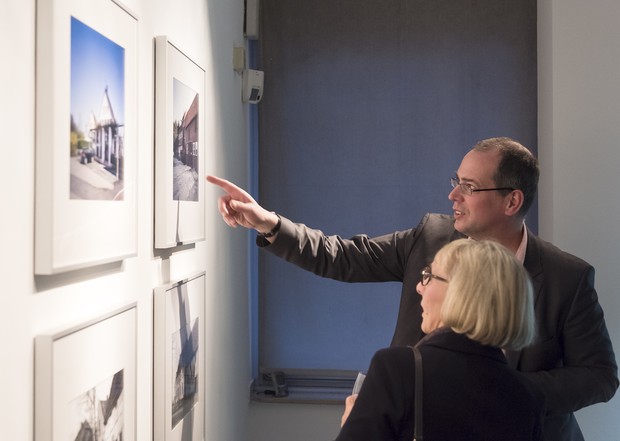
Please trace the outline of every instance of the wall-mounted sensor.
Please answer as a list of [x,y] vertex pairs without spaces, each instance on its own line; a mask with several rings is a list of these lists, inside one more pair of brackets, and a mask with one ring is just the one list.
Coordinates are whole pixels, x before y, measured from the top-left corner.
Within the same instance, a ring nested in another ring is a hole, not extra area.
[[242,96],[243,102],[247,102],[255,104],[261,100],[263,93],[264,72],[262,71],[248,69],[243,72],[243,79]]

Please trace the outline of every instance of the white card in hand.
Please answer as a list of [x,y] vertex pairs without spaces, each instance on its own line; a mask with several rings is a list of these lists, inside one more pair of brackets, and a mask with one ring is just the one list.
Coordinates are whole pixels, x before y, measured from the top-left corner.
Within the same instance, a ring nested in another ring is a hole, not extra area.
[[360,394],[359,393],[366,375],[360,372],[359,372],[356,379],[352,392],[352,395]]

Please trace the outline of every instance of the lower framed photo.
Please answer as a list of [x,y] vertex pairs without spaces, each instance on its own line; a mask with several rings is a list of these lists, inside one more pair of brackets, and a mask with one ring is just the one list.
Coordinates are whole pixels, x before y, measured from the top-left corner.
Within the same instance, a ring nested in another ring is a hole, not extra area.
[[185,279],[157,287],[154,291],[154,414],[153,440],[158,441],[199,441],[203,440],[204,426],[203,420],[205,375],[204,376],[204,313],[205,273],[201,272]]
[[95,440],[100,441],[136,441],[136,308],[135,303],[104,316],[63,331],[36,336],[35,341],[35,441]]

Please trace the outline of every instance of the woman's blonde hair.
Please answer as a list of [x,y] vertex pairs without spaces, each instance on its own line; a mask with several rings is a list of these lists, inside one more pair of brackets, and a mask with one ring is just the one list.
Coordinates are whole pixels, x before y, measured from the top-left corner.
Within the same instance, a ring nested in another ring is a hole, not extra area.
[[532,287],[530,280],[523,266],[512,253],[499,243],[485,240],[460,239],[444,246],[437,254],[434,261],[443,267],[449,280],[446,296],[441,311],[441,319],[444,325],[452,328],[455,332],[465,334],[471,339],[484,344],[508,349],[517,350],[529,345],[535,337],[535,324]]

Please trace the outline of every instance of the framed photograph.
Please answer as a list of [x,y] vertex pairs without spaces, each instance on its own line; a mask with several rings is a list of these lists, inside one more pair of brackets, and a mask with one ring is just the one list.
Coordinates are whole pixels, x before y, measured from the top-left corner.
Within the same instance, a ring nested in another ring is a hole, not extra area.
[[113,0],[37,0],[36,79],[36,150],[35,273],[47,275],[120,260],[137,254],[137,234],[136,163],[138,154],[137,131],[137,18]]
[[153,432],[155,441],[199,441],[203,439],[204,425],[203,420],[205,378],[204,369],[204,313],[205,273],[201,272],[186,279],[155,288],[154,293],[154,424]]
[[136,308],[133,304],[97,319],[60,332],[37,336],[35,340],[35,441],[91,440],[96,441],[136,441]]
[[155,248],[170,248],[175,246],[204,240],[205,233],[204,218],[204,178],[203,168],[205,149],[204,145],[205,71],[168,40],[167,36],[157,36],[155,40],[155,62],[156,66],[155,95]]

